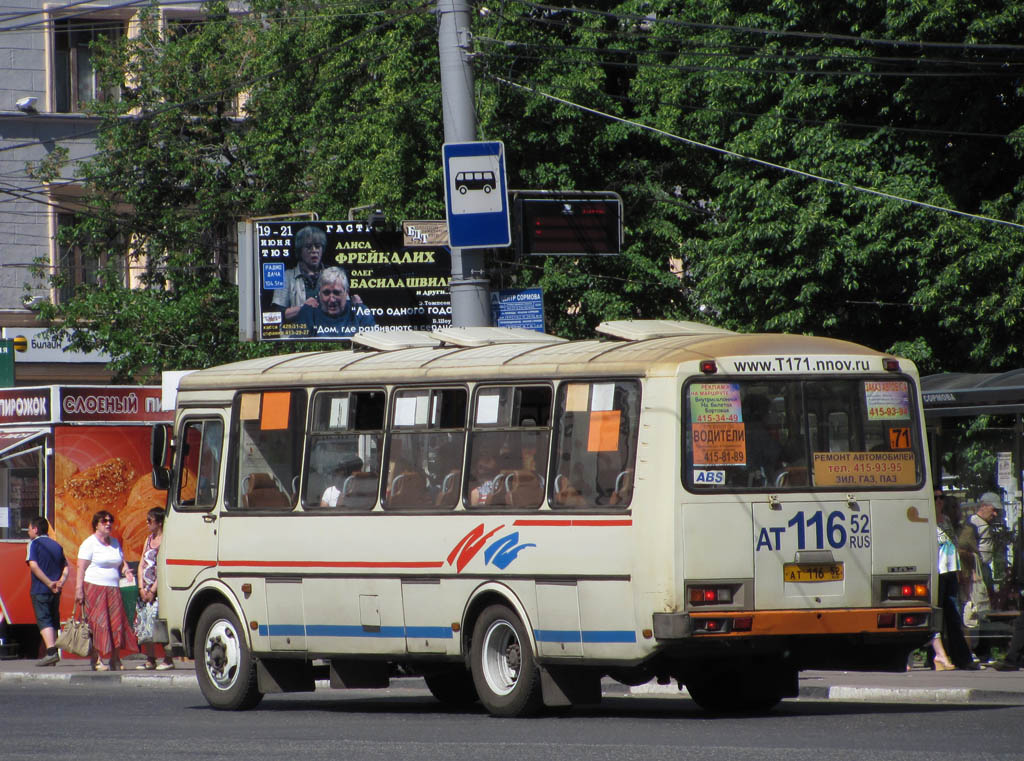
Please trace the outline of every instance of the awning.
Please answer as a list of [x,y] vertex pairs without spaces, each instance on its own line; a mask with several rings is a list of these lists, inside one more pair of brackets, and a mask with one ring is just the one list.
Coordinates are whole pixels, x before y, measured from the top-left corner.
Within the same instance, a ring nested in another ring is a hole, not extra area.
[[939,417],[984,414],[1000,414],[1024,412],[1024,368],[1000,373],[949,373],[927,376],[921,378],[921,389],[926,415]]
[[0,458],[4,457],[10,451],[20,447],[36,439],[45,436],[49,429],[45,428],[20,428],[18,429],[9,429],[0,431]]

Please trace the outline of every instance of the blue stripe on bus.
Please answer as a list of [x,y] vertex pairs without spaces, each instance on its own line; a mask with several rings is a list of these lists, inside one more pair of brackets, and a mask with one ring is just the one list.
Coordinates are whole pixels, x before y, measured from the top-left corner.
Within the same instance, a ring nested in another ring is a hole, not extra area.
[[[259,625],[259,636],[357,637],[403,639],[408,638],[453,639],[453,633],[449,627],[441,626],[386,626],[376,630],[368,630],[360,625],[312,625],[304,626],[296,624]],[[533,634],[538,642],[555,643],[613,643],[628,644],[636,642],[636,632],[629,630],[558,630],[536,629]]]
[[544,630],[536,629],[534,633],[535,639],[539,642],[570,643],[636,643],[636,635],[634,631],[628,630]]
[[306,626],[291,624],[259,625],[258,632],[260,636],[298,636],[321,637],[358,637],[403,639],[407,637],[420,638],[451,639],[453,635],[450,627],[432,626],[405,627],[397,626],[385,626],[375,630],[368,630],[360,625],[310,625]]

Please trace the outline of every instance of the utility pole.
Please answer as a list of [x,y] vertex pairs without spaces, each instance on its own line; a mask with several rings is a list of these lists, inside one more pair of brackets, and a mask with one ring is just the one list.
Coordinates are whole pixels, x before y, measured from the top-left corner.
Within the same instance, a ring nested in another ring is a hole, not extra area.
[[[439,23],[438,44],[440,62],[444,136],[446,144],[477,141],[473,91],[474,83],[473,74],[466,55],[470,42],[470,7],[467,0],[438,0],[436,5]],[[452,267],[450,287],[453,325],[467,327],[491,325],[489,284],[484,267],[484,255],[482,250],[451,247]]]

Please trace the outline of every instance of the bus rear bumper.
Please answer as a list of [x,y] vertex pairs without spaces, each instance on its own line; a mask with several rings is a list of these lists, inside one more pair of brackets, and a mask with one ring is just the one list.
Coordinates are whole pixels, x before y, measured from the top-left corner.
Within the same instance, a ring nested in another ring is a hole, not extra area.
[[653,614],[653,635],[658,642],[694,638],[709,638],[722,639],[791,636],[887,634],[919,632],[928,633],[935,631],[941,619],[939,609],[921,606],[884,608],[746,611],[727,611]]
[[917,607],[791,611],[743,611],[707,613],[654,614],[654,635],[660,647],[649,668],[667,673],[685,682],[689,675],[717,669],[743,668],[743,664],[781,663],[798,670],[808,669],[866,671],[905,671],[910,653],[929,642],[940,619],[938,608]]

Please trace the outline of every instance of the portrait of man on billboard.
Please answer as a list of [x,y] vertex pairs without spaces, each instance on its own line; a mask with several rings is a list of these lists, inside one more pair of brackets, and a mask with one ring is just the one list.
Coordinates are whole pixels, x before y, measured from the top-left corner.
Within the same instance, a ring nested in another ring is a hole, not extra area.
[[344,270],[338,267],[330,267],[321,271],[317,286],[316,307],[311,306],[307,303],[302,305],[297,314],[296,321],[307,326],[309,338],[333,338],[351,336],[363,329],[373,327],[375,322],[372,312],[364,306],[361,299],[358,295],[350,297],[348,277]]

